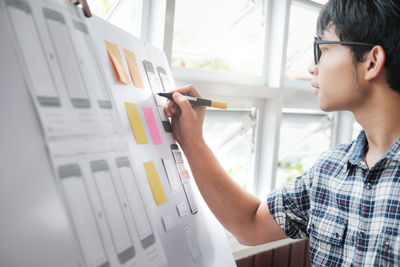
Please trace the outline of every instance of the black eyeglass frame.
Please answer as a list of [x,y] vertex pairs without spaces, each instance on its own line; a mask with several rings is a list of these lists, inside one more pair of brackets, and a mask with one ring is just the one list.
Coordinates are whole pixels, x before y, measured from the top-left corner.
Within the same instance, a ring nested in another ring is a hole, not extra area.
[[318,65],[321,55],[321,50],[319,47],[320,44],[336,44],[347,45],[366,46],[371,47],[371,48],[375,46],[374,44],[358,42],[339,41],[331,41],[319,40],[316,36],[314,39],[314,61],[315,65]]

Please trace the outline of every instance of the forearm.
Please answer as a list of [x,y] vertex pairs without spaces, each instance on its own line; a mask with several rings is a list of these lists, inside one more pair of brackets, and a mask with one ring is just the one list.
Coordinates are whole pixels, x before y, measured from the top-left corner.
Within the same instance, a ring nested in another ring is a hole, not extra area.
[[170,117],[173,128],[174,136],[181,146],[188,160],[197,185],[203,197],[211,210],[217,218],[224,226],[228,230],[235,235],[239,242],[249,245],[255,245],[283,238],[285,237],[283,232],[270,214],[266,202],[262,203],[255,197],[250,194],[233,181],[220,165],[212,152],[205,143],[202,137],[202,125],[205,111],[205,107],[193,107],[186,98],[180,94],[195,96],[199,96],[198,92],[191,86],[175,90],[178,92],[173,94],[173,101],[168,102],[164,110],[166,115]]
[[[183,148],[189,163],[197,185],[203,197],[211,210],[217,218],[224,226],[225,228],[238,238],[238,240],[248,244],[259,243],[280,239],[268,233],[261,238],[258,228],[269,229],[269,225],[262,225],[265,221],[259,210],[261,203],[257,198],[246,191],[230,178],[221,166],[208,146],[203,142],[199,141],[198,143],[193,143],[189,146]],[[267,217],[267,213],[263,216]]]

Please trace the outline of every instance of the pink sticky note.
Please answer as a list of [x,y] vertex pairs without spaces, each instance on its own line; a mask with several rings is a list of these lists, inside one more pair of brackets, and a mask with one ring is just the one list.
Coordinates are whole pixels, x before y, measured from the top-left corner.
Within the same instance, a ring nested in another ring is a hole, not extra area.
[[154,115],[152,108],[148,107],[142,107],[145,117],[150,133],[151,137],[153,141],[154,145],[162,145],[163,143],[158,127],[155,120]]

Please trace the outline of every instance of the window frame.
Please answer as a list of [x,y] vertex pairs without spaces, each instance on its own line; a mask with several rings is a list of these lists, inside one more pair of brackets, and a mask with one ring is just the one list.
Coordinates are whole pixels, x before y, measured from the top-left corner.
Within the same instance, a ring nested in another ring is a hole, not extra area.
[[[253,181],[250,192],[263,199],[274,187],[277,169],[282,108],[289,107],[294,107],[314,109],[319,109],[309,81],[300,80],[288,80],[285,73],[290,13],[291,4],[294,2],[314,8],[320,8],[324,5],[310,0],[265,0],[265,26],[264,39],[265,47],[263,61],[263,75],[259,77],[255,76],[247,76],[229,73],[175,67],[171,68],[177,87],[193,84],[202,96],[223,100],[244,107],[258,107],[256,137],[256,147],[254,163],[254,172]],[[140,38],[165,52],[168,62],[171,62],[175,10],[176,0],[170,0],[160,1],[156,0],[142,0],[142,6]],[[334,144],[348,140],[348,136],[338,134],[338,129],[342,128],[348,124],[342,122],[343,114],[335,113],[334,131],[335,135]],[[301,96],[300,102],[297,96]]]

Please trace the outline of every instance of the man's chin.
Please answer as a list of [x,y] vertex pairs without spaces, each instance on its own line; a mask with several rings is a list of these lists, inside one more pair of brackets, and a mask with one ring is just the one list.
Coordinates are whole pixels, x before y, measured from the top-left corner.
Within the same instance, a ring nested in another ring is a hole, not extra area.
[[340,109],[334,108],[336,107],[330,106],[330,105],[326,103],[321,103],[323,102],[319,101],[318,104],[321,110],[325,112],[339,111],[338,110]]

